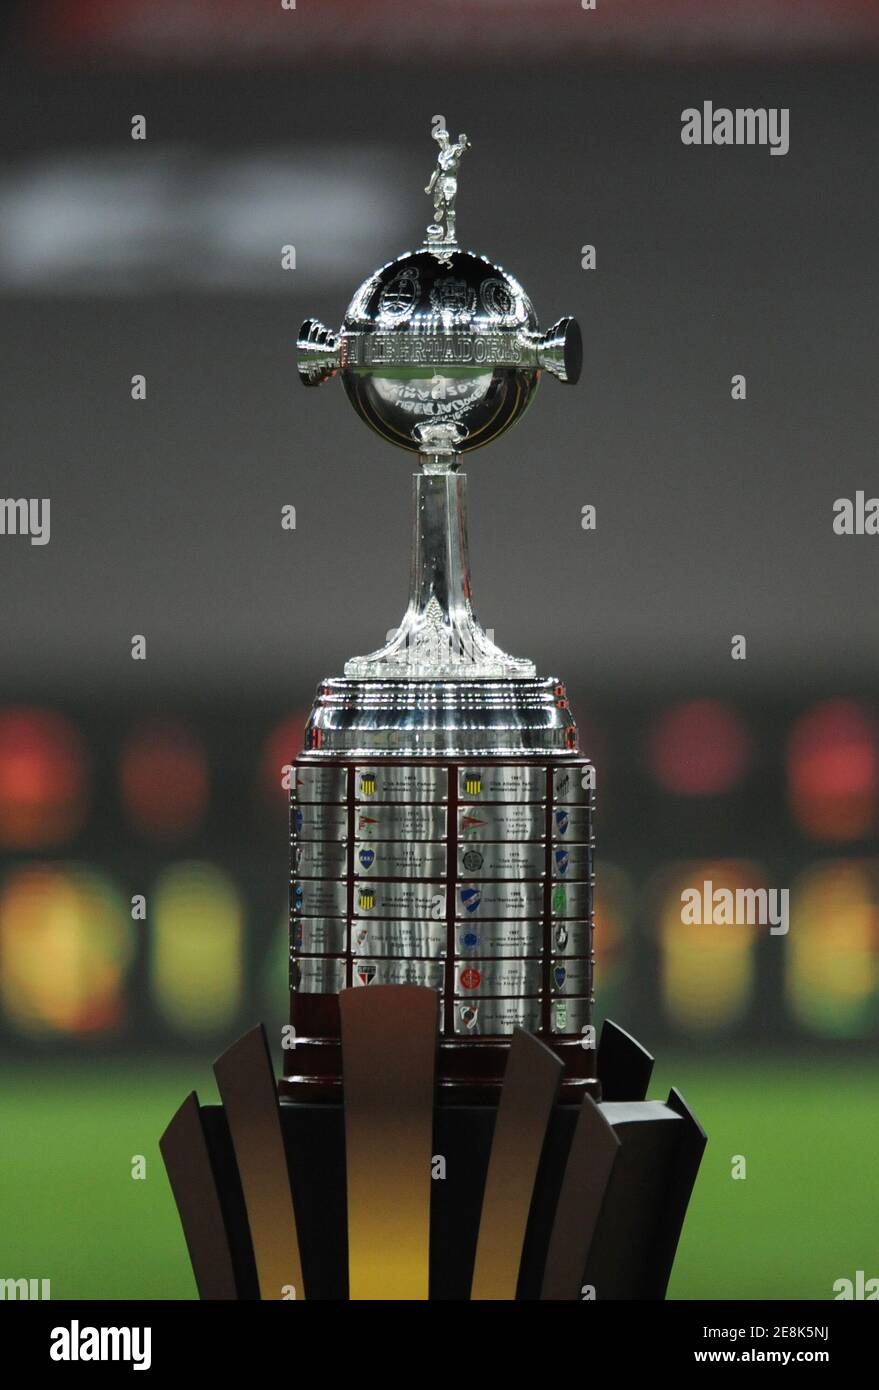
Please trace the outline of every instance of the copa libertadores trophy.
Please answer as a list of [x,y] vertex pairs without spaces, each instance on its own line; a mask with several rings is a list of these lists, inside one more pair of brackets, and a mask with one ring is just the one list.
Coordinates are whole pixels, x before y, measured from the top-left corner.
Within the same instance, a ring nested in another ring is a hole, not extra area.
[[344,675],[320,682],[291,791],[291,1008],[297,1046],[287,1052],[286,1095],[334,1097],[340,1093],[339,991],[378,984],[418,984],[439,991],[439,1078],[445,1094],[454,1099],[485,1096],[501,1082],[511,1034],[521,1026],[544,1040],[564,1059],[567,1096],[596,1087],[591,1042],[593,849],[591,764],[579,753],[577,731],[562,682],[494,645],[473,609],[467,536],[465,455],[497,439],[525,413],[545,372],[568,385],[578,381],[582,356],[581,334],[574,318],[562,318],[543,334],[523,286],[499,265],[457,244],[455,212],[458,171],[469,141],[436,129],[439,157],[427,187],[435,213],[422,245],[379,268],[356,290],[337,333],[311,318],[302,325],[297,349],[300,379],[313,388],[338,375],[357,414],[390,443],[416,456],[409,607],[387,644],[345,663]]

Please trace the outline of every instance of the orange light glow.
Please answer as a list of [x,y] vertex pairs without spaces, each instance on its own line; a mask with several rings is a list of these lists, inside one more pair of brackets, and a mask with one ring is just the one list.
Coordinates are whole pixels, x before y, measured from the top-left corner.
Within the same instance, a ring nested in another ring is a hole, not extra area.
[[717,891],[756,888],[765,884],[765,874],[758,866],[735,860],[683,864],[663,873],[661,880],[661,904],[658,928],[662,960],[661,987],[665,1012],[678,1027],[706,1033],[728,1029],[743,1018],[753,993],[756,933],[767,928],[744,924],[685,924],[682,920],[682,894],[687,887],[701,889],[707,879]]
[[54,711],[23,708],[0,711],[0,845],[7,849],[43,848],[59,844],[71,838],[79,829],[87,812],[87,777],[85,748],[81,737],[70,721]]
[[138,726],[126,741],[121,754],[119,767],[123,804],[132,823],[143,834],[161,841],[178,840],[194,833],[205,815],[209,791],[208,759],[200,741],[179,719],[163,718],[150,720]]
[[792,893],[793,912],[786,990],[793,1012],[801,1022],[820,1034],[841,1037],[868,1037],[879,1020],[879,866],[852,860],[817,865],[800,878]]
[[676,705],[662,716],[653,729],[649,745],[649,762],[655,778],[668,791],[683,795],[700,796],[718,795],[729,791],[742,779],[751,755],[751,737],[741,717],[728,705],[716,700],[702,699]]
[[135,930],[126,901],[105,876],[80,866],[29,866],[11,875],[0,897],[0,999],[5,1017],[18,1032],[35,1035],[96,1033],[112,1029],[121,1019],[124,1005],[123,985],[134,956]]
[[288,717],[276,726],[265,743],[260,766],[260,776],[262,792],[268,802],[275,805],[286,804],[290,791],[282,783],[283,768],[290,765],[303,750],[305,726],[308,718],[308,713],[298,713]]
[[879,751],[875,721],[865,709],[854,700],[840,699],[819,704],[798,720],[790,737],[787,756],[788,796],[793,813],[801,829],[812,838],[838,841],[862,838],[869,835],[876,823],[879,788]]

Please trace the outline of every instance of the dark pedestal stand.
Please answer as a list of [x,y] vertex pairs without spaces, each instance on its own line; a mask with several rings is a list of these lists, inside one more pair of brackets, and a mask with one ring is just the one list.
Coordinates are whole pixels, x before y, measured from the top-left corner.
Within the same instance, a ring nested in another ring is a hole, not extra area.
[[[434,1080],[429,1059],[434,1053],[436,1002],[429,990],[390,987],[344,992],[345,1103],[279,1103],[263,1029],[255,1029],[221,1057],[215,1067],[223,1105],[200,1107],[194,1094],[181,1106],[160,1142],[202,1299],[421,1299],[663,1299],[706,1137],[677,1090],[664,1102],[645,1100],[653,1060],[636,1041],[609,1021],[603,1028],[596,1062],[606,1101],[558,1104],[561,1064],[540,1042],[523,1032],[514,1036],[500,1106],[433,1105]],[[371,1009],[371,1056],[358,1058],[359,1028]],[[375,1038],[375,1010],[383,1011],[386,1049]],[[398,1051],[402,1034],[411,1041],[405,1058]],[[396,1007],[388,1018],[388,990]]]

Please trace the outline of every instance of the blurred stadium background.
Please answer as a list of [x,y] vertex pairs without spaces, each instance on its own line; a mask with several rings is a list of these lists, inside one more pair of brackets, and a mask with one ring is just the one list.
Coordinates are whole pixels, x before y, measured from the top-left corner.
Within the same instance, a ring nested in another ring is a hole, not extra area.
[[[646,3],[390,3],[170,0],[36,0],[7,8],[0,94],[0,346],[4,362],[4,493],[52,498],[51,544],[0,543],[0,1043],[3,1052],[0,1275],[52,1277],[55,1297],[193,1297],[194,1290],[156,1148],[157,1135],[192,1085],[211,1098],[210,1059],[257,1018],[276,1036],[286,1013],[286,822],[280,769],[297,751],[314,683],[381,639],[403,610],[408,541],[408,461],[365,433],[338,391],[301,392],[292,366],[295,329],[308,311],[334,324],[359,281],[423,230],[434,112],[472,138],[458,201],[461,237],[520,276],[545,322],[572,311],[584,322],[588,375],[575,393],[548,388],[521,427],[469,466],[476,607],[502,644],[566,678],[585,748],[599,767],[598,1005],[660,1054],[656,1093],[678,1083],[712,1136],[671,1290],[674,1297],[830,1297],[834,1279],[875,1266],[879,1002],[879,688],[875,540],[834,536],[831,504],[875,479],[878,10],[865,0]],[[701,103],[790,107],[791,151],[683,149],[680,110]],[[706,878],[718,885],[791,888],[791,932],[681,926],[680,889]],[[730,402],[729,377],[747,373],[748,404]],[[148,1154],[148,1182],[127,1176],[132,1153]],[[730,1157],[748,1156],[749,1180],[730,1182]],[[582,244],[598,246],[598,271],[580,270]],[[583,504],[598,506],[597,532],[580,531]],[[130,660],[132,634],[147,635],[147,661]],[[146,115],[147,141],[129,139],[132,115]],[[147,376],[147,400],[131,401],[132,374]],[[730,660],[730,639],[747,636],[747,661]],[[281,530],[281,507],[294,504],[297,531]],[[296,246],[296,272],[281,270],[282,246]]]

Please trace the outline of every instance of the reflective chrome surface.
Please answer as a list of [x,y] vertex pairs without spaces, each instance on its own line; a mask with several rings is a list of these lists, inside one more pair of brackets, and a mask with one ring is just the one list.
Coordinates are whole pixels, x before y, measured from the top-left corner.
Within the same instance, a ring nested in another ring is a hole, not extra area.
[[538,999],[512,999],[476,999],[469,1001],[456,1000],[454,1007],[454,1034],[460,1036],[509,1035],[518,1027],[534,1031],[539,1029],[541,1018],[541,1005]]
[[291,908],[294,916],[322,917],[345,916],[347,903],[347,888],[345,882],[320,880],[297,879],[293,882],[291,894]]
[[[417,756],[499,756],[532,759],[547,755],[576,754],[576,729],[563,686],[555,678],[532,680],[391,680],[359,681],[335,678],[320,683],[306,733],[306,751],[316,759],[335,757],[387,759]],[[413,799],[427,799],[420,793]]]
[[569,384],[581,374],[582,340],[574,319],[562,318],[542,335],[531,300],[517,279],[487,257],[459,247],[456,232],[458,173],[469,139],[436,128],[437,165],[427,185],[434,216],[423,244],[379,268],[355,291],[338,333],[309,318],[301,329],[297,356],[302,382],[313,387],[337,374],[358,415],[384,438],[419,458],[413,482],[413,530],[408,607],[384,645],[346,662],[344,675],[319,684],[291,797],[293,869],[291,928],[294,986],[301,994],[386,983],[427,984],[455,1001],[440,1026],[457,1037],[509,1035],[517,1025],[541,1031],[550,1012],[554,1032],[575,1033],[588,1017],[591,988],[591,782],[586,782],[564,685],[538,676],[531,660],[506,653],[482,627],[473,611],[463,457],[502,435],[529,407],[544,371]]
[[572,806],[556,806],[551,817],[551,837],[553,841],[578,843],[587,841],[590,833],[590,820],[591,808],[583,805]]
[[345,844],[331,841],[303,841],[292,845],[292,867],[294,874],[306,878],[343,878],[347,871],[347,848]]
[[291,817],[291,833],[300,841],[325,839],[343,841],[347,838],[347,807],[343,804],[298,802],[293,805]]
[[325,918],[296,918],[293,923],[291,933],[291,946],[294,951],[306,955],[341,955],[347,951],[347,923],[345,919]]
[[404,842],[358,842],[354,845],[354,866],[356,874],[373,876],[377,878],[430,878],[442,876],[446,873],[447,858],[446,845],[429,842],[408,841]]
[[345,987],[346,961],[328,957],[313,957],[297,956],[291,960],[290,979],[291,989],[297,992],[310,994],[335,993]]
[[458,793],[460,798],[491,802],[535,802],[544,799],[546,788],[546,768],[526,766],[518,762],[509,765],[495,764],[478,765],[460,769],[458,775]]
[[445,957],[447,941],[445,922],[418,922],[363,919],[353,923],[351,930],[351,948],[353,953],[374,956],[389,956],[439,958]]
[[544,839],[546,823],[545,808],[541,805],[496,805],[464,804],[458,806],[458,834],[459,842],[468,844],[489,841],[513,840],[518,841],[540,841]]
[[[465,478],[459,471],[463,455],[496,439],[524,413],[534,396],[543,370],[572,385],[580,376],[583,342],[575,320],[565,316],[542,336],[531,301],[518,280],[488,258],[458,247],[455,226],[458,165],[469,142],[463,134],[454,144],[445,129],[434,128],[439,162],[428,184],[436,215],[423,246],[386,263],[363,282],[350,301],[338,334],[311,317],[301,327],[297,347],[300,379],[312,387],[338,374],[358,415],[386,440],[419,455],[422,471],[415,476],[414,527],[409,605],[402,621],[386,645],[346,662],[345,676],[358,680],[535,679],[533,662],[506,654],[487,634],[473,613],[467,541]],[[487,738],[458,744],[449,739],[416,746],[457,751],[531,750],[513,738],[502,744]],[[547,739],[546,751],[574,746]],[[307,747],[323,751],[323,744],[312,738]]]
[[552,878],[559,880],[587,880],[591,878],[593,870],[593,851],[590,845],[554,844],[551,853],[551,862]]
[[518,996],[539,994],[542,984],[542,966],[539,960],[489,960],[476,959],[458,963],[455,968],[454,990],[456,995],[465,997],[486,996]]
[[478,622],[472,609],[466,514],[466,475],[458,471],[413,474],[413,531],[409,603],[401,623],[385,646],[365,656],[353,658],[345,663],[345,676],[367,679],[462,677],[466,679],[534,677],[537,669],[531,661],[510,656],[492,641]]
[[585,918],[589,916],[591,908],[591,886],[586,883],[573,883],[565,884],[559,883],[553,885],[551,897],[551,915],[555,918]]
[[447,811],[440,806],[420,805],[378,805],[359,806],[355,812],[354,827],[356,836],[361,840],[440,840],[445,838],[447,829]]
[[354,913],[356,917],[373,916],[377,918],[402,918],[439,921],[445,919],[445,884],[395,883],[373,882],[359,880],[355,883],[354,898]]
[[568,999],[556,998],[550,1003],[550,1031],[553,1035],[582,1034],[583,1029],[591,1024],[591,1010],[593,1002],[591,998],[576,998]]
[[397,765],[373,766],[357,766],[354,770],[354,793],[357,803],[404,802],[445,802],[447,798],[447,776],[444,768]]
[[441,989],[443,982],[443,966],[441,962],[413,960],[391,960],[387,959],[371,960],[359,959],[354,961],[352,972],[352,983],[355,987],[373,984],[390,984],[415,985]]
[[290,797],[295,802],[320,802],[341,803],[346,800],[347,788],[347,769],[338,767],[322,767],[318,764],[310,764],[296,763]]
[[539,922],[512,922],[457,923],[455,934],[455,950],[457,955],[468,958],[475,957],[506,957],[541,956],[543,949],[543,924]]
[[592,986],[592,964],[590,959],[574,959],[558,960],[554,959],[551,963],[550,972],[550,985],[552,994],[590,995]]
[[458,877],[470,877],[512,879],[534,879],[545,877],[545,852],[543,844],[509,843],[484,843],[458,846]]
[[551,948],[554,954],[575,957],[588,957],[591,952],[591,924],[587,921],[581,922],[564,920],[553,923],[551,930]]
[[456,901],[456,915],[457,919],[508,918],[528,918],[539,919],[542,915],[544,889],[542,883],[467,882],[458,885]]

